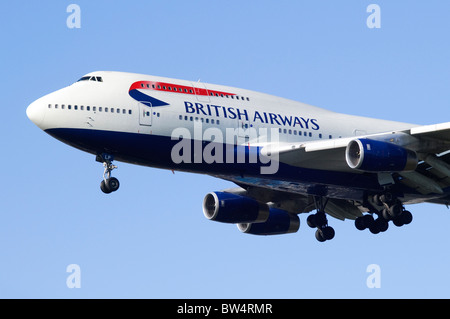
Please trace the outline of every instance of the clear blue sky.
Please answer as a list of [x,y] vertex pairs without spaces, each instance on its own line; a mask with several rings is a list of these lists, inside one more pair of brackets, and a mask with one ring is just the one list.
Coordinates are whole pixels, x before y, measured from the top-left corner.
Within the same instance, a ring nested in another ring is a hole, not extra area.
[[[211,222],[204,218],[201,207],[206,192],[233,187],[231,183],[205,176],[159,170],[120,163],[114,174],[121,180],[121,190],[108,196],[99,189],[103,167],[90,155],[64,145],[38,129],[25,115],[26,107],[34,100],[71,83],[86,73],[97,70],[127,71],[235,86],[268,93],[351,114],[422,124],[429,124],[450,121],[450,40],[450,1],[228,1],[11,1],[2,3],[0,17],[0,61],[2,96],[0,213],[0,298],[442,298],[449,298],[450,262],[448,228],[450,224],[450,211],[444,206],[424,204],[407,207],[415,215],[412,224],[377,235],[356,230],[352,221],[328,220],[337,232],[333,241],[318,243],[314,237],[314,230],[307,227],[305,214],[300,216],[302,224],[299,233],[282,236],[260,237],[241,234],[235,226]],[[66,7],[73,2],[81,7],[81,29],[68,29]],[[366,7],[373,2],[381,7],[381,29],[368,29]],[[81,270],[81,288],[68,289],[66,266],[77,263]],[[378,264],[381,271],[381,288],[367,288],[367,266]]]

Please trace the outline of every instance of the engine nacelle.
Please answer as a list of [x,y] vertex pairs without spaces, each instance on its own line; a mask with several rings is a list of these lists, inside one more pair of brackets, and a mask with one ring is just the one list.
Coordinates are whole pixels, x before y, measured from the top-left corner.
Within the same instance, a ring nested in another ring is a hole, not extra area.
[[300,220],[298,215],[291,214],[286,211],[274,208],[270,208],[270,213],[267,221],[260,223],[240,223],[237,225],[239,230],[244,233],[252,234],[257,235],[275,235],[282,234],[293,233],[297,232],[300,226]]
[[251,198],[230,193],[222,192],[211,192],[206,195],[203,202],[203,212],[206,218],[216,221],[226,223],[251,223],[255,222],[257,223],[266,221],[269,216],[269,208],[267,204],[261,203]]
[[411,171],[416,169],[418,162],[417,155],[415,152],[391,143],[363,138],[353,140],[347,145],[346,152],[346,161],[350,168],[371,172],[392,172]]

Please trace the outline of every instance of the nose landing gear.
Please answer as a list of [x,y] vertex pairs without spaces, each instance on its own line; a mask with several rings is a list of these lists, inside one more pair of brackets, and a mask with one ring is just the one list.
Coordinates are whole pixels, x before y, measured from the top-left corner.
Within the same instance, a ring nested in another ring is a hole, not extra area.
[[104,154],[98,155],[97,154],[96,161],[101,162],[103,163],[104,169],[103,179],[100,184],[100,189],[106,194],[108,194],[117,191],[119,188],[120,184],[118,179],[114,177],[111,177],[111,171],[117,168],[117,166],[112,164],[113,159],[114,161],[114,156],[108,154],[102,153]]

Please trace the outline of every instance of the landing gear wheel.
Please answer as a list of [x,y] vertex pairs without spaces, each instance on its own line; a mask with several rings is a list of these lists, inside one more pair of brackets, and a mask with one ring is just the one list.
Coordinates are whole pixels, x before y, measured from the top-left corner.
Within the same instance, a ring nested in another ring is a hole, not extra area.
[[106,182],[105,184],[105,180],[102,180],[100,186],[101,189],[103,193],[107,194],[111,193],[111,189],[110,191],[109,188],[108,189]]
[[319,228],[316,230],[315,235],[316,239],[320,242],[324,242],[324,241],[333,239],[335,235],[335,232],[333,228],[329,226],[326,226],[322,228]]
[[327,226],[322,229],[322,233],[323,237],[327,240],[330,240],[334,238],[335,234],[335,232],[333,228],[329,226]]
[[102,180],[102,181],[100,185],[101,190],[106,194],[117,191],[120,185],[120,184],[117,178],[113,177],[110,178],[105,180]]
[[355,227],[359,230],[361,231],[365,229],[366,228],[364,224],[364,221],[362,217],[358,217],[357,219],[356,217],[355,223]]
[[307,223],[309,227],[314,228],[320,228],[326,225],[327,223],[327,219],[324,211],[318,211],[317,213],[309,215],[307,219]]
[[385,232],[387,230],[389,226],[388,221],[381,217],[380,217],[376,219],[375,222],[377,225],[377,226],[380,231],[381,232]]
[[390,206],[388,210],[388,213],[391,218],[392,219],[397,218],[402,213],[403,209],[403,208],[402,204],[395,204],[391,206]]
[[378,223],[374,223],[369,227],[369,231],[373,234],[377,234],[380,233],[380,230],[377,224]]
[[410,224],[412,222],[413,218],[412,214],[408,211],[403,211],[403,212],[400,216],[404,224],[405,225]]
[[393,221],[394,225],[398,226],[396,227],[402,227],[400,226],[406,225],[412,222],[413,217],[411,213],[408,211],[403,211],[402,214],[395,219]]
[[361,231],[371,227],[374,223],[374,219],[372,215],[368,214],[356,218],[355,222],[355,226],[358,230],[362,230]]
[[316,239],[320,242],[323,242],[327,240],[324,237],[321,229],[317,229],[315,233],[315,235]]
[[114,192],[118,190],[120,185],[118,178],[112,177],[108,179],[107,179],[106,183],[108,187],[108,189],[112,192]]
[[312,214],[307,217],[307,225],[312,228],[318,227],[316,225],[315,218],[315,214]]

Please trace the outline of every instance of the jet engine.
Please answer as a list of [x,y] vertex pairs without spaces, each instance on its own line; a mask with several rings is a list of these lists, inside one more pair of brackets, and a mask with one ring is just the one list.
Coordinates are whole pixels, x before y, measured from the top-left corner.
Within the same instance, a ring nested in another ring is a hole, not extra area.
[[346,160],[349,168],[370,172],[394,172],[411,171],[416,169],[418,162],[417,154],[415,152],[391,143],[363,138],[353,140],[347,145],[346,152]]
[[225,223],[258,223],[266,221],[269,217],[269,208],[267,204],[261,203],[251,198],[225,192],[211,192],[206,195],[203,202],[203,212],[206,218],[212,220]]
[[244,233],[252,234],[257,235],[273,235],[282,234],[293,233],[297,232],[300,226],[300,221],[298,215],[288,213],[286,211],[274,208],[270,208],[270,213],[268,218],[265,222],[257,223],[240,223],[237,225],[239,230]]

